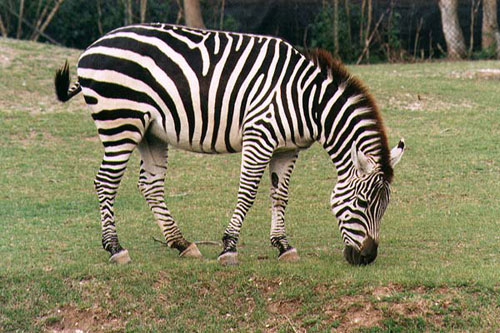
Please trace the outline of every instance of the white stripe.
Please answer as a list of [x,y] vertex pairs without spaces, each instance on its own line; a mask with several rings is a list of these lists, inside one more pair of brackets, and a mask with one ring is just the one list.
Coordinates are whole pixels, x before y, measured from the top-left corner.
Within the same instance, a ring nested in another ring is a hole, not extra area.
[[219,33],[215,33],[214,36],[214,53],[216,56],[219,52],[220,44],[220,40]]
[[[200,142],[200,147],[205,150],[210,151],[211,149],[211,144],[215,122],[215,116],[218,110],[215,110],[215,107],[217,99],[217,92],[219,88],[220,84],[220,79],[227,60],[230,53],[233,41],[232,37],[229,36],[229,34],[225,34],[228,40],[225,46],[223,54],[219,61],[216,65],[210,83],[209,91],[208,96],[208,121],[207,132],[205,137],[204,142]],[[222,110],[220,110],[220,122],[221,124],[226,121],[227,115],[227,111],[228,107],[227,102],[222,104]],[[229,83],[227,87],[230,87]]]
[[[238,52],[242,44],[243,40],[243,36],[242,34],[238,34],[238,40],[235,51]],[[253,41],[253,37],[251,40]]]
[[325,93],[327,88],[329,85],[329,84],[333,82],[332,78],[329,76],[328,75],[327,79],[322,82],[321,87],[320,94],[318,99],[318,103],[321,104]]

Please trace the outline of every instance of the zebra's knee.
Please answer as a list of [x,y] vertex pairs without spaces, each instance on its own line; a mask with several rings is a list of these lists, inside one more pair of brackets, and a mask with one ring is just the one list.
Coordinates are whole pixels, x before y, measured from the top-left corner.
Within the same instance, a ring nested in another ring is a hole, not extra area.
[[97,177],[94,180],[94,188],[97,194],[100,195],[102,194],[104,190],[110,187],[109,184],[108,184],[100,179],[99,180],[99,176],[95,176]]
[[274,236],[274,235],[270,237],[271,245],[274,247],[278,248],[279,252],[280,255],[289,250],[292,248],[289,244],[287,239],[285,235],[278,236]]

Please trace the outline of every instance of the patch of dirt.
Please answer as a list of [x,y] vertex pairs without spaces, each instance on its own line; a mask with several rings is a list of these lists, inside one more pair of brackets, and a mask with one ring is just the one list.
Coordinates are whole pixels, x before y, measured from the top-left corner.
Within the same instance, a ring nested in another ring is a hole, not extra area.
[[419,94],[414,94],[407,93],[403,94],[399,94],[379,98],[379,104],[381,108],[399,109],[413,111],[428,111],[451,110],[457,108],[470,108],[474,107],[470,103],[457,101],[453,103],[444,101],[434,96]]
[[352,311],[347,311],[343,319],[343,323],[346,329],[352,327],[352,328],[369,327],[377,326],[380,321],[384,318],[384,314],[380,309],[376,309],[371,303],[368,303],[363,306],[356,309]]
[[310,326],[309,315],[321,316],[320,327],[330,327],[334,324],[335,329],[339,332],[349,332],[364,328],[384,327],[383,321],[391,319],[397,322],[420,318],[426,322],[426,327],[444,328],[448,325],[445,320],[446,314],[460,318],[463,300],[461,300],[457,291],[446,287],[429,289],[424,287],[406,288],[396,284],[388,284],[388,285],[366,288],[353,295],[337,295],[335,286],[319,285],[315,287],[314,291],[326,297],[322,302],[321,309],[315,313],[304,312],[303,304],[300,299],[268,298],[266,309],[270,316],[266,324],[266,331],[271,332],[281,331],[286,327],[288,331],[292,326],[295,332],[306,332]]
[[82,332],[109,331],[123,330],[125,327],[125,322],[118,318],[114,318],[109,312],[95,305],[86,309],[80,309],[72,305],[66,305],[53,311],[42,318],[41,320],[45,327],[50,332],[75,332],[73,333]]
[[456,71],[451,73],[451,76],[454,78],[479,79],[488,80],[500,80],[500,69],[496,68],[486,68],[482,69],[473,70],[465,71]]
[[337,322],[338,326],[336,327],[339,332],[345,332],[354,330],[358,328],[378,326],[380,321],[384,318],[384,312],[378,307],[368,300],[368,295],[357,295],[353,296],[342,296],[331,301],[323,309],[323,314],[328,317],[327,321],[332,322]]
[[266,308],[268,312],[275,314],[287,315],[295,312],[299,309],[301,304],[299,300],[293,299],[291,300],[280,300],[273,302],[269,303]]
[[398,285],[392,284],[387,285],[389,286],[379,286],[375,287],[371,293],[374,297],[375,299],[380,300],[384,298],[392,296],[394,293],[402,290],[402,287]]

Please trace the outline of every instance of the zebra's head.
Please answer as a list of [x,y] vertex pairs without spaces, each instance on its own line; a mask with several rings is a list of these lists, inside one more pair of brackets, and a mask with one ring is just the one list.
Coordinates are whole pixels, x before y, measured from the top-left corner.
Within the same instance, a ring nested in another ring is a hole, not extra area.
[[[331,200],[332,211],[338,220],[340,232],[345,245],[344,256],[349,263],[355,265],[365,265],[374,261],[377,255],[381,220],[389,202],[390,190],[390,181],[373,159],[357,149],[354,143],[351,150],[352,167],[347,172],[344,177],[340,178],[332,193]],[[402,139],[397,146],[392,149],[390,155],[390,169],[399,162],[404,152],[404,140]]]

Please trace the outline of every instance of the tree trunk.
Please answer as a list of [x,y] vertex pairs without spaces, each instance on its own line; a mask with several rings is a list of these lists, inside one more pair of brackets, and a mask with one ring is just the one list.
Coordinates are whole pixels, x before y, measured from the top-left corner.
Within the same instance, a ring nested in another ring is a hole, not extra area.
[[352,45],[352,35],[351,26],[350,7],[349,0],[345,0],[345,4],[344,2],[346,15],[347,25],[347,34],[349,45]]
[[145,23],[146,19],[147,1],[148,0],[140,0],[140,21],[141,23]]
[[197,28],[205,28],[201,12],[201,9],[199,0],[184,0],[184,10],[185,22],[187,26],[189,26]]
[[6,29],[2,19],[2,18],[0,13],[0,31],[3,37],[7,37],[8,35],[7,29]]
[[439,0],[439,6],[441,14],[442,27],[444,35],[446,41],[448,57],[452,59],[458,59],[466,57],[466,50],[465,43],[462,31],[459,24],[458,15],[458,0]]
[[339,56],[339,40],[338,35],[339,21],[338,8],[339,0],[333,0],[333,35],[334,53],[334,57],[338,58]]
[[482,30],[482,48],[486,50],[487,49],[495,49],[499,46],[496,40],[496,36],[498,33],[497,8],[497,0],[483,0],[483,4],[482,9],[483,9]]
[[121,0],[121,1],[123,5],[123,23],[125,26],[133,24],[132,0]]
[[366,0],[362,0],[361,7],[361,15],[359,23],[359,40],[360,46],[364,39],[363,34],[365,30],[364,27],[364,20],[365,20],[364,16],[366,4]]
[[367,57],[368,61],[370,57],[370,48],[369,48],[371,40],[370,36],[370,32],[372,21],[372,13],[373,15],[372,6],[372,0],[367,0],[367,21],[365,37],[366,59]]
[[22,35],[22,22],[24,10],[24,0],[21,0],[20,3],[19,10],[18,23],[16,37],[18,39],[20,39]]
[[477,15],[481,1],[482,0],[471,0],[470,21],[470,25],[469,46],[468,54],[469,58],[472,55],[474,47],[474,36],[475,28],[474,30]]
[[97,15],[98,13],[97,19],[97,23],[99,34],[102,35],[104,34],[102,23],[102,14],[101,1],[99,0],[97,0],[97,4],[96,2],[97,8]]
[[220,16],[220,20],[219,29],[222,30],[223,30],[224,17],[225,5],[225,0],[221,0],[221,5]]

